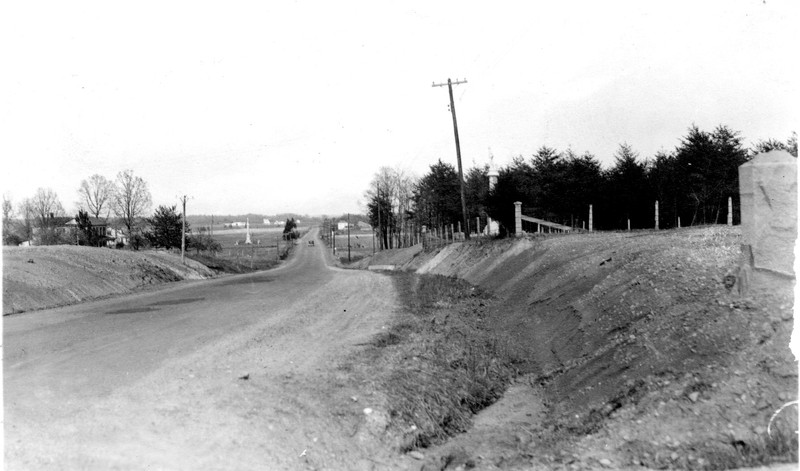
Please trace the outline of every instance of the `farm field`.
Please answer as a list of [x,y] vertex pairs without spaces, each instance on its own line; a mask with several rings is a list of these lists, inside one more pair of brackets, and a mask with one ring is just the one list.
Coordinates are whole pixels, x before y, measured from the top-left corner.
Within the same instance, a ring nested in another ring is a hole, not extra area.
[[[243,272],[268,269],[276,265],[280,260],[285,258],[293,242],[282,240],[283,227],[270,227],[250,229],[251,244],[246,244],[247,229],[243,228],[219,229],[214,229],[212,238],[222,246],[222,250],[213,254],[209,252],[202,252],[198,254],[190,251],[189,256],[218,271]],[[298,231],[302,234],[308,231],[310,227],[299,227]]]
[[[374,240],[373,231],[350,230],[350,261],[357,261],[369,256],[373,255],[373,244],[377,244],[377,240]],[[336,248],[335,257],[343,262],[348,262],[348,237],[346,231],[338,231],[334,239],[324,241],[329,249],[332,250],[334,243]]]

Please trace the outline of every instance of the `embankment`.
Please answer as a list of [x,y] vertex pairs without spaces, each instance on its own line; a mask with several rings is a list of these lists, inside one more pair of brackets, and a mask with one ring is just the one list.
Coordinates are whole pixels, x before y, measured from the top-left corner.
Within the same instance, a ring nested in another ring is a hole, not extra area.
[[186,259],[186,265],[181,264],[180,257],[169,253],[152,251],[142,252],[73,246],[44,246],[40,247],[3,247],[3,315],[67,305],[108,296],[128,293],[142,288],[167,282],[208,278],[214,276],[213,272],[200,263]]
[[582,234],[454,244],[434,252],[384,254],[381,262],[421,273],[460,277],[498,297],[487,322],[520,356],[520,372],[540,386],[549,412],[536,447],[565,440],[582,443],[592,454],[601,451],[612,463],[653,467],[705,468],[710,462],[727,468],[787,459],[796,460],[796,408],[789,414],[780,438],[765,433],[772,414],[788,401],[797,398],[797,365],[789,348],[793,322],[793,280],[777,280],[742,297],[731,286],[731,276],[739,262],[741,237],[739,229],[715,226],[680,230]]

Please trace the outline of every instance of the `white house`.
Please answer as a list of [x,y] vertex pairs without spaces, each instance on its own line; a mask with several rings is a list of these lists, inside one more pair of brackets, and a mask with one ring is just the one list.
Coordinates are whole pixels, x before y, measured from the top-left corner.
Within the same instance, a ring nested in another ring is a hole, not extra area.
[[346,230],[348,227],[348,223],[345,221],[339,221],[337,224],[337,230]]
[[263,220],[263,224],[266,225],[270,225],[271,223],[269,219],[268,218],[264,218]]

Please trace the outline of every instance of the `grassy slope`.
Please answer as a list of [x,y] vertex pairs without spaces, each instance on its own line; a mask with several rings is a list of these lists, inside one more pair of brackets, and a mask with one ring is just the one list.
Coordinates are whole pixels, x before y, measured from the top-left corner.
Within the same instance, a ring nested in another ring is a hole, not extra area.
[[179,256],[162,252],[148,251],[136,252],[121,250],[72,246],[48,246],[44,247],[3,247],[3,315],[7,314],[66,305],[116,294],[122,294],[151,285],[187,279],[200,279],[213,276],[212,272],[202,264],[187,260],[187,266],[182,265]]

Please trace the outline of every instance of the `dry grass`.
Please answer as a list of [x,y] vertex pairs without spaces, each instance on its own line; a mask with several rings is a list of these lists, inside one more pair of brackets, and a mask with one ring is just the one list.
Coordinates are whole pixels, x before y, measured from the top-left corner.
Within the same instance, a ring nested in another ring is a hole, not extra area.
[[505,348],[505,342],[489,333],[483,324],[485,311],[491,300],[486,294],[458,279],[439,276],[421,276],[397,272],[393,277],[406,309],[388,330],[372,340],[369,360],[379,372],[378,386],[388,397],[393,431],[401,435],[400,448],[404,451],[439,443],[448,437],[468,429],[474,414],[497,400],[516,373],[514,356]]

